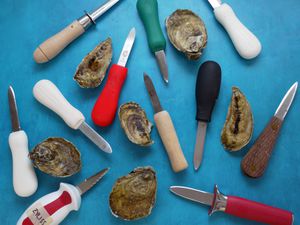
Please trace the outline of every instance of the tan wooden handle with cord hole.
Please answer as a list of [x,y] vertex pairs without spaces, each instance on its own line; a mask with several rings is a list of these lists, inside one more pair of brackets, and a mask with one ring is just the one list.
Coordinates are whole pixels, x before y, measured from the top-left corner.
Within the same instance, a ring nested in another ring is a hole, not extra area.
[[58,33],[48,39],[40,45],[39,46],[34,52],[33,57],[34,55],[34,60],[38,63],[44,63],[49,61],[55,57],[57,55],[67,46],[74,40],[78,37],[85,32],[85,31],[82,25],[76,20],[71,24],[67,27]]
[[169,114],[167,111],[162,111],[155,114],[154,118],[158,131],[163,143],[166,150],[174,172],[179,172],[187,168],[188,164],[185,158],[180,145],[173,123]]

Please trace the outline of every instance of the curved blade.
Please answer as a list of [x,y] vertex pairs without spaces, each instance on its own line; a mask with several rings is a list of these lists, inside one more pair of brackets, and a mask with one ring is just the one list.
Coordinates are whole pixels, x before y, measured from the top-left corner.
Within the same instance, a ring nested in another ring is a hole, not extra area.
[[17,108],[15,95],[12,86],[9,86],[8,93],[9,106],[11,119],[12,129],[13,133],[14,132],[21,130],[20,125],[18,114],[18,112]]
[[136,32],[135,28],[133,27],[130,31],[123,47],[119,60],[117,64],[121,66],[125,67],[129,56],[133,45],[135,40]]

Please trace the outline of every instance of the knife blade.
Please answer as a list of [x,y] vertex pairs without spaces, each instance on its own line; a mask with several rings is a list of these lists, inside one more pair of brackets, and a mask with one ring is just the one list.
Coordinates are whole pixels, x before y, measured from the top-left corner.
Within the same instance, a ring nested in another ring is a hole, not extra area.
[[219,192],[217,185],[214,189],[214,193],[210,193],[188,187],[180,186],[171,186],[170,191],[175,194],[186,199],[206,205],[210,206],[211,208],[208,215],[212,215],[215,212],[220,211],[238,217],[249,220],[263,223],[271,225],[292,225],[294,220],[293,213],[286,210],[281,209],[259,203],[242,198],[233,196],[226,196]]
[[12,131],[15,132],[20,131],[21,129],[21,128],[19,120],[17,107],[16,102],[15,94],[13,89],[12,86],[9,86],[8,95],[9,105],[12,128]]
[[159,112],[163,111],[163,109],[161,105],[158,97],[154,86],[152,82],[152,81],[148,75],[144,73],[144,79],[147,90],[149,94],[152,105],[154,109],[155,113],[159,113]]
[[122,88],[125,81],[127,77],[128,69],[125,67],[131,51],[135,40],[136,32],[135,28],[132,28],[129,33],[125,42],[119,59],[118,64],[113,64],[109,72],[108,76],[107,81],[103,90],[99,96],[93,108],[91,115],[93,122],[97,125],[105,127],[112,124],[118,107],[118,103]]
[[298,82],[295,82],[290,88],[282,100],[274,115],[263,131],[257,139],[254,144],[248,152],[243,159],[241,163],[241,168],[244,173],[250,177],[255,178],[261,177],[264,173],[267,167],[275,145],[279,135],[280,131],[282,125],[286,115],[294,99],[298,86]]

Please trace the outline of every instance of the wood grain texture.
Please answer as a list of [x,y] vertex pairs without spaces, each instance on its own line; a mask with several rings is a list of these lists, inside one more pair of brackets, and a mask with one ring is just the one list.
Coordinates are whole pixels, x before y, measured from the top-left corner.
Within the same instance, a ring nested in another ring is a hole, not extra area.
[[162,111],[155,114],[154,117],[155,122],[160,136],[168,155],[171,163],[172,168],[174,172],[179,172],[187,168],[188,164],[182,151],[173,123],[169,114],[167,111]]
[[262,176],[268,164],[270,158],[279,133],[282,125],[283,121],[273,116],[271,120],[265,128],[249,151],[243,159],[241,163],[241,167],[244,173],[249,176],[255,178]]

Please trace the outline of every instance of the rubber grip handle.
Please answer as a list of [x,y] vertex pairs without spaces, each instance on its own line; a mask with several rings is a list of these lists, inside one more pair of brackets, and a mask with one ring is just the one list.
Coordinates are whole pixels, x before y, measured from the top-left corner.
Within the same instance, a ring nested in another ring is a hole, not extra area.
[[93,108],[91,116],[94,123],[100,126],[104,127],[109,125],[113,122],[117,110],[120,93],[127,76],[128,68],[115,64],[111,68],[107,80],[107,82],[102,92],[98,98]]
[[200,66],[196,83],[196,100],[197,108],[196,119],[197,121],[210,122],[213,109],[214,109],[215,103],[218,97],[220,89],[221,81],[221,68],[217,62],[211,61],[206,61]]
[[14,190],[17,195],[21,197],[26,197],[30,196],[36,192],[38,185],[37,177],[34,170],[32,163],[28,156],[29,152],[28,147],[28,139],[26,133],[23,131],[18,131],[10,134],[9,137],[9,144],[11,151],[12,155],[13,167],[13,184]]
[[33,56],[35,61],[38,63],[44,63],[49,61],[59,54],[62,50],[66,47],[74,40],[78,37],[85,32],[85,31],[81,24],[76,20],[71,24],[61,31],[48,39],[41,44],[39,46],[34,52]]
[[140,17],[144,25],[146,31],[148,42],[148,44],[150,48],[153,53],[157,52],[161,50],[165,50],[166,46],[166,41],[161,28],[159,20],[158,9],[158,5],[157,0],[138,0],[137,3],[137,9]]
[[240,56],[246,59],[250,59],[254,58],[260,54],[262,47],[260,42],[257,37],[242,24],[232,9],[229,5],[225,3],[215,9],[214,12],[215,16],[218,21],[222,25],[229,35],[234,45]]
[[228,196],[226,208],[225,213],[238,217],[250,220],[267,224],[272,225],[292,225],[294,218],[293,213],[285,210],[269,206],[242,198],[232,196]]

